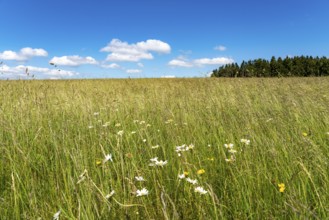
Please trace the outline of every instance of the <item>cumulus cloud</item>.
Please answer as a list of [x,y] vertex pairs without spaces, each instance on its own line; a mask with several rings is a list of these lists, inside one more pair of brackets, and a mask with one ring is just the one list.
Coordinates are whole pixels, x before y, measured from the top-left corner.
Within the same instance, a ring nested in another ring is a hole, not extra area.
[[170,53],[171,49],[170,45],[164,42],[159,40],[151,39],[133,44],[129,44],[118,39],[112,39],[112,41],[105,47],[100,50],[102,52],[106,52],[111,53],[107,56],[106,61],[112,61],[116,62],[121,61],[134,62],[138,62],[143,59],[147,59],[149,60],[154,58],[151,52],[163,53],[164,54]]
[[177,67],[191,67],[207,65],[223,65],[233,63],[234,61],[233,59],[225,57],[207,58],[196,59],[194,60],[189,61],[189,60],[178,57],[177,59],[172,59],[174,60],[169,61],[168,65],[170,66]]
[[23,48],[18,52],[8,50],[1,52],[0,53],[0,59],[3,60],[9,60],[22,61],[26,61],[30,59],[35,56],[44,57],[48,56],[48,52],[46,50],[39,48],[34,49],[29,47],[25,47],[27,48]]
[[228,48],[224,47],[226,46],[221,45],[217,46],[214,48],[215,50],[224,51]]
[[187,61],[179,59],[175,59],[171,60],[168,64],[170,66],[185,67],[193,67],[193,64]]
[[77,55],[72,55],[74,56],[68,56],[56,57],[56,56],[52,58],[49,62],[55,64],[55,65],[68,66],[79,66],[85,64],[98,64],[98,63],[94,58],[89,56],[85,57],[81,57]]
[[142,71],[138,69],[130,69],[126,70],[126,73],[141,73]]
[[115,63],[110,63],[112,64],[104,64],[100,66],[107,69],[115,69],[120,68],[120,65],[119,65]]
[[30,66],[20,65],[14,67],[6,66],[8,65],[3,65],[0,70],[2,77],[9,78],[22,77],[26,76],[26,69],[32,75],[46,77],[48,76],[53,77],[64,77],[78,75],[79,73],[72,71],[61,70],[51,69],[47,68]]
[[197,65],[223,65],[233,63],[234,61],[233,59],[224,57],[218,57],[216,58],[205,58],[193,60],[195,61],[193,62]]

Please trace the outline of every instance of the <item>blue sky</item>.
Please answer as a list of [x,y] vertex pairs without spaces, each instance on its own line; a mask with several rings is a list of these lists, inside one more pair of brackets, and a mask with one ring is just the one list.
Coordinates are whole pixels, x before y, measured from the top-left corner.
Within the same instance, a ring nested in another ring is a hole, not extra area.
[[259,0],[255,1],[237,0],[226,1],[204,0],[141,0],[137,1],[129,0],[112,1],[108,0],[59,0],[55,1],[43,0],[0,0],[0,63],[0,79],[9,78],[14,79],[26,77],[25,68],[38,79],[51,78],[116,78],[139,77],[198,77],[205,76],[214,69],[227,63],[260,58],[270,59],[273,55],[277,57],[308,55],[329,57],[329,0]]

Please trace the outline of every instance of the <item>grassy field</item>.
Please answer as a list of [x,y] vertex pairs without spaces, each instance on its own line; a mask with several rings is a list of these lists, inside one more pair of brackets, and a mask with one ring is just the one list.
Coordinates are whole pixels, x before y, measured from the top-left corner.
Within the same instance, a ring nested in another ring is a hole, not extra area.
[[155,79],[44,81],[0,81],[0,219],[52,219],[54,215],[60,219],[329,219],[329,78],[316,78],[230,79]]

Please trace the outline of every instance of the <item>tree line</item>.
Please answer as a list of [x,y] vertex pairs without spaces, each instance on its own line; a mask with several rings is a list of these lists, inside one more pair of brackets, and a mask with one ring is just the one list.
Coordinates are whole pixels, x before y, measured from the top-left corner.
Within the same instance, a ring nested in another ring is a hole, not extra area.
[[286,77],[293,76],[298,77],[321,76],[329,76],[329,59],[325,57],[299,56],[291,57],[287,57],[283,59],[281,57],[275,58],[273,55],[270,61],[263,59],[259,59],[244,61],[239,65],[235,63],[224,65],[212,71],[211,77]]

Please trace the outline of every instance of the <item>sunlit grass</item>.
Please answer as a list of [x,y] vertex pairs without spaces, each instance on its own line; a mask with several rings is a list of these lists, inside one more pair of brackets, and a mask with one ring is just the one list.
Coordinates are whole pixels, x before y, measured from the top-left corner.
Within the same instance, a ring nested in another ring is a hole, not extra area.
[[162,79],[106,80],[44,81],[0,81],[0,219],[50,219],[54,217],[61,219],[268,219],[278,218],[291,219],[310,218],[325,219],[329,217],[329,78],[290,78],[264,79]]

